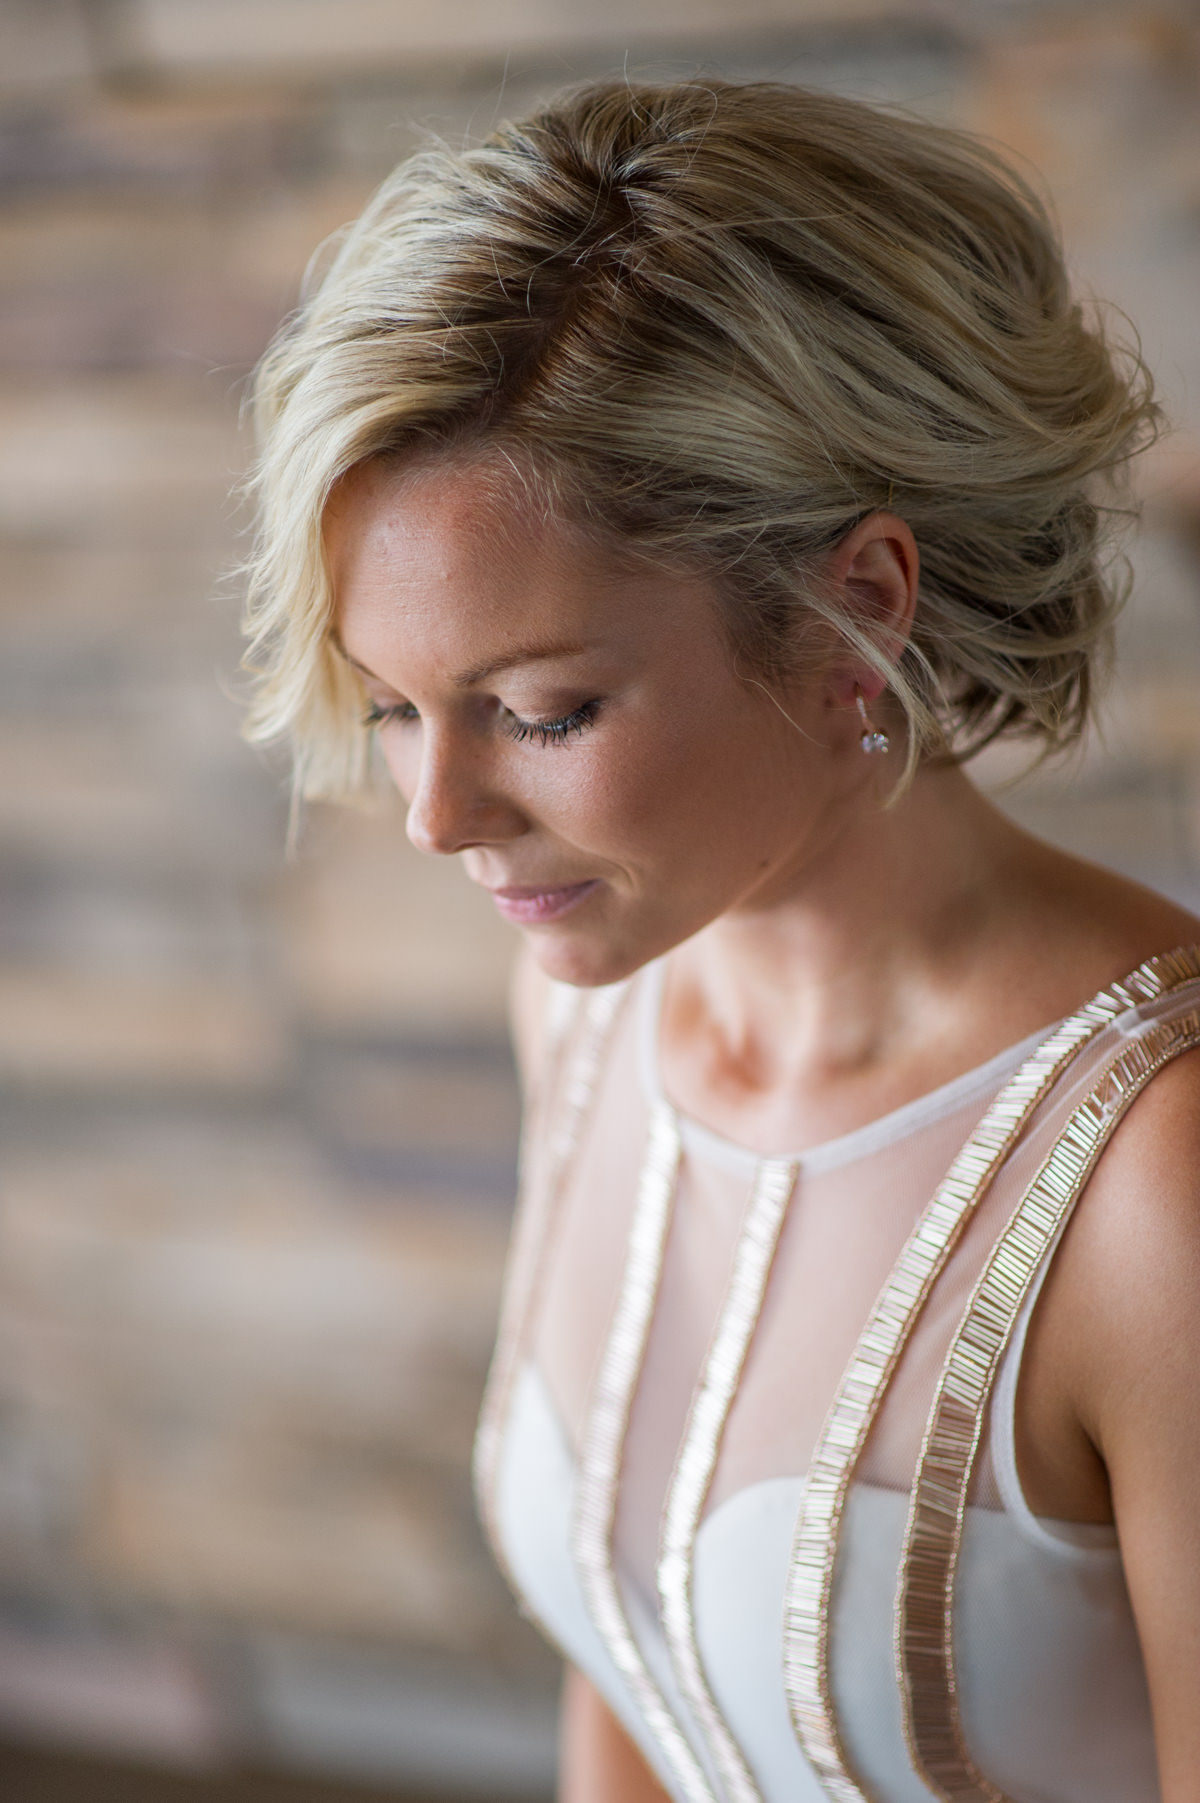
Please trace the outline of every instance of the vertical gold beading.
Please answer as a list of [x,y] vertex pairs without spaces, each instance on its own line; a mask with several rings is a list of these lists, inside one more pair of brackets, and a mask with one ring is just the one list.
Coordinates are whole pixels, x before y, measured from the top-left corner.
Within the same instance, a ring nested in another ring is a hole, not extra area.
[[1110,1063],[1084,1103],[1073,1114],[996,1243],[967,1304],[936,1389],[910,1504],[897,1598],[896,1649],[910,1755],[918,1775],[948,1803],[1008,1803],[1007,1797],[976,1768],[964,1741],[954,1670],[953,1594],[970,1481],[995,1376],[1030,1287],[1058,1239],[1108,1139],[1136,1096],[1167,1061],[1200,1044],[1200,1010],[1148,1028]]
[[[973,1768],[963,1745],[954,1682],[951,1604],[967,1486],[991,1385],[1025,1295],[1110,1134],[1136,1094],[1162,1064],[1200,1041],[1200,1013],[1148,1032],[1119,1056],[1071,1122],[995,1248],[965,1315],[937,1390],[912,1501],[896,1623],[909,1747],[920,1776],[952,1803],[1006,1803],[1001,1793]],[[884,1392],[920,1310],[972,1214],[1038,1105],[1087,1041],[1122,1013],[1200,976],[1200,955],[1183,950],[1149,962],[1056,1029],[995,1099],[913,1231],[872,1312],[825,1422],[812,1463],[796,1531],[785,1609],[784,1676],[796,1733],[827,1794],[843,1803],[869,1803],[847,1764],[832,1706],[829,1675],[829,1607],[846,1493]],[[575,1557],[592,1617],[689,1803],[716,1803],[710,1783],[642,1661],[621,1604],[612,1559],[612,1538],[624,1441],[658,1291],[680,1159],[678,1122],[665,1104],[652,1117],[621,1291],[585,1431],[573,1532]],[[693,1407],[667,1505],[658,1574],[664,1621],[674,1667],[735,1803],[757,1803],[753,1782],[708,1693],[696,1645],[691,1596],[693,1546],[724,1429],[758,1315],[795,1171],[773,1161],[761,1169],[718,1330]],[[482,1514],[499,1555],[494,1506],[496,1463],[524,1326],[530,1314],[563,1187],[595,1090],[601,1051],[626,986],[592,992],[537,1195],[522,1202],[501,1327],[476,1444],[476,1476]]]
[[792,1161],[768,1160],[760,1164],[738,1242],[732,1274],[714,1337],[690,1412],[665,1509],[657,1580],[665,1637],[678,1683],[699,1725],[732,1803],[761,1803],[759,1792],[743,1757],[709,1691],[696,1638],[692,1594],[693,1561],[696,1537],[717,1461],[724,1428],[761,1310],[780,1232],[795,1185],[798,1166]]
[[1194,953],[1181,951],[1151,960],[1059,1025],[1004,1087],[954,1161],[949,1172],[911,1234],[880,1295],[843,1376],[814,1451],[797,1522],[785,1604],[784,1669],[790,1712],[799,1742],[829,1796],[839,1803],[871,1803],[850,1769],[833,1707],[830,1677],[830,1606],[840,1530],[850,1483],[888,1383],[922,1307],[967,1224],[1033,1112],[1085,1044],[1119,1015],[1196,976],[1200,966]]
[[[496,1521],[496,1491],[499,1456],[514,1382],[519,1367],[525,1328],[536,1302],[538,1287],[557,1224],[563,1193],[595,1095],[603,1052],[628,985],[619,984],[581,993],[571,1016],[565,1016],[545,1048],[535,1118],[527,1122],[523,1136],[519,1198],[504,1283],[502,1311],[475,1440],[473,1467],[478,1510],[493,1553],[514,1588]],[[530,1150],[541,1129],[546,1131],[544,1167],[534,1183]],[[560,1062],[572,1026],[581,1014],[578,1035],[558,1083]]]
[[658,1292],[677,1185],[681,1148],[678,1121],[669,1105],[657,1103],[652,1112],[620,1291],[597,1375],[580,1451],[573,1530],[573,1552],[588,1610],[599,1635],[689,1803],[716,1803],[711,1787],[687,1739],[664,1700],[639,1651],[622,1603],[613,1560],[613,1539],[620,1474],[630,1412],[639,1379]]

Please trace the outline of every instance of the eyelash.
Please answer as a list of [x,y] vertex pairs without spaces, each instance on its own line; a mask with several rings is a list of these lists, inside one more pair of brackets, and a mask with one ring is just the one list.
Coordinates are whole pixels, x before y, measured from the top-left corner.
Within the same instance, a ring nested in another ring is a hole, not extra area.
[[514,715],[507,729],[508,736],[519,743],[536,739],[542,747],[552,744],[563,745],[572,737],[578,737],[593,724],[599,708],[599,702],[592,699],[561,718],[546,722],[527,722]]
[[370,701],[362,714],[362,722],[365,727],[372,728],[395,722],[411,722],[417,718],[416,710],[409,703],[400,703],[386,706]]
[[[593,724],[600,705],[599,700],[590,700],[557,720],[530,722],[511,714],[506,734],[518,744],[535,740],[543,747],[564,744],[572,737],[578,737]],[[420,717],[410,703],[400,703],[387,707],[370,702],[363,715],[363,723],[368,729],[395,722],[410,723]]]

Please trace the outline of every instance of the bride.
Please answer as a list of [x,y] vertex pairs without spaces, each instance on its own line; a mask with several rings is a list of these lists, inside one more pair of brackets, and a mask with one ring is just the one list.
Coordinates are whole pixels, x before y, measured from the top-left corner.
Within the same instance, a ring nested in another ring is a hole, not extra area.
[[910,118],[781,85],[585,86],[464,153],[434,147],[402,165],[367,208],[258,372],[261,524],[249,599],[258,737],[290,740],[301,794],[345,795],[371,781],[377,750],[408,803],[408,835],[421,852],[455,856],[523,936],[513,1016],[528,1101],[522,1199],[477,1459],[484,1522],[519,1595],[568,1660],[560,1792],[566,1803],[998,1800],[1016,1803],[1185,1803],[1200,1771],[1200,1416],[1193,1396],[1200,1352],[1200,924],[1177,906],[1020,832],[974,788],[964,764],[1002,734],[1053,751],[1085,730],[1117,600],[1102,561],[1114,476],[1156,424],[1147,378],[1068,293],[1061,253],[1036,196],[978,143]]

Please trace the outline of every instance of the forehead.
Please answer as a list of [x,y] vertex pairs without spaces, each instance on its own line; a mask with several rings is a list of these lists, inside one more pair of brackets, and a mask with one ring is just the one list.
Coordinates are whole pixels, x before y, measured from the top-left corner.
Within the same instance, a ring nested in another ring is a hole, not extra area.
[[327,508],[324,525],[326,551],[338,612],[380,602],[414,620],[429,609],[441,617],[449,603],[457,616],[469,613],[501,626],[518,602],[541,598],[569,611],[582,591],[614,579],[616,558],[605,559],[578,529],[554,518],[527,493],[517,479],[492,464],[446,462],[413,470],[380,460],[356,466],[340,483]]
[[384,653],[408,655],[414,651],[458,665],[509,658],[525,644],[570,641],[585,647],[662,628],[679,605],[709,604],[711,589],[699,578],[668,575],[605,546],[540,503],[497,458],[490,463],[445,461],[415,469],[379,461],[359,465],[343,479],[326,509],[324,536],[338,631],[348,652],[373,670]]

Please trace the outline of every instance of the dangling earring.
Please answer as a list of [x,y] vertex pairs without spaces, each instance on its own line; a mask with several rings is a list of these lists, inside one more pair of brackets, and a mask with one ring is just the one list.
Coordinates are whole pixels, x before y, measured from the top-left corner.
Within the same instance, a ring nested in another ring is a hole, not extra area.
[[863,730],[860,739],[860,745],[863,753],[868,755],[887,754],[890,750],[890,739],[885,732],[874,727],[868,716],[862,690],[856,685],[855,693],[856,703]]

